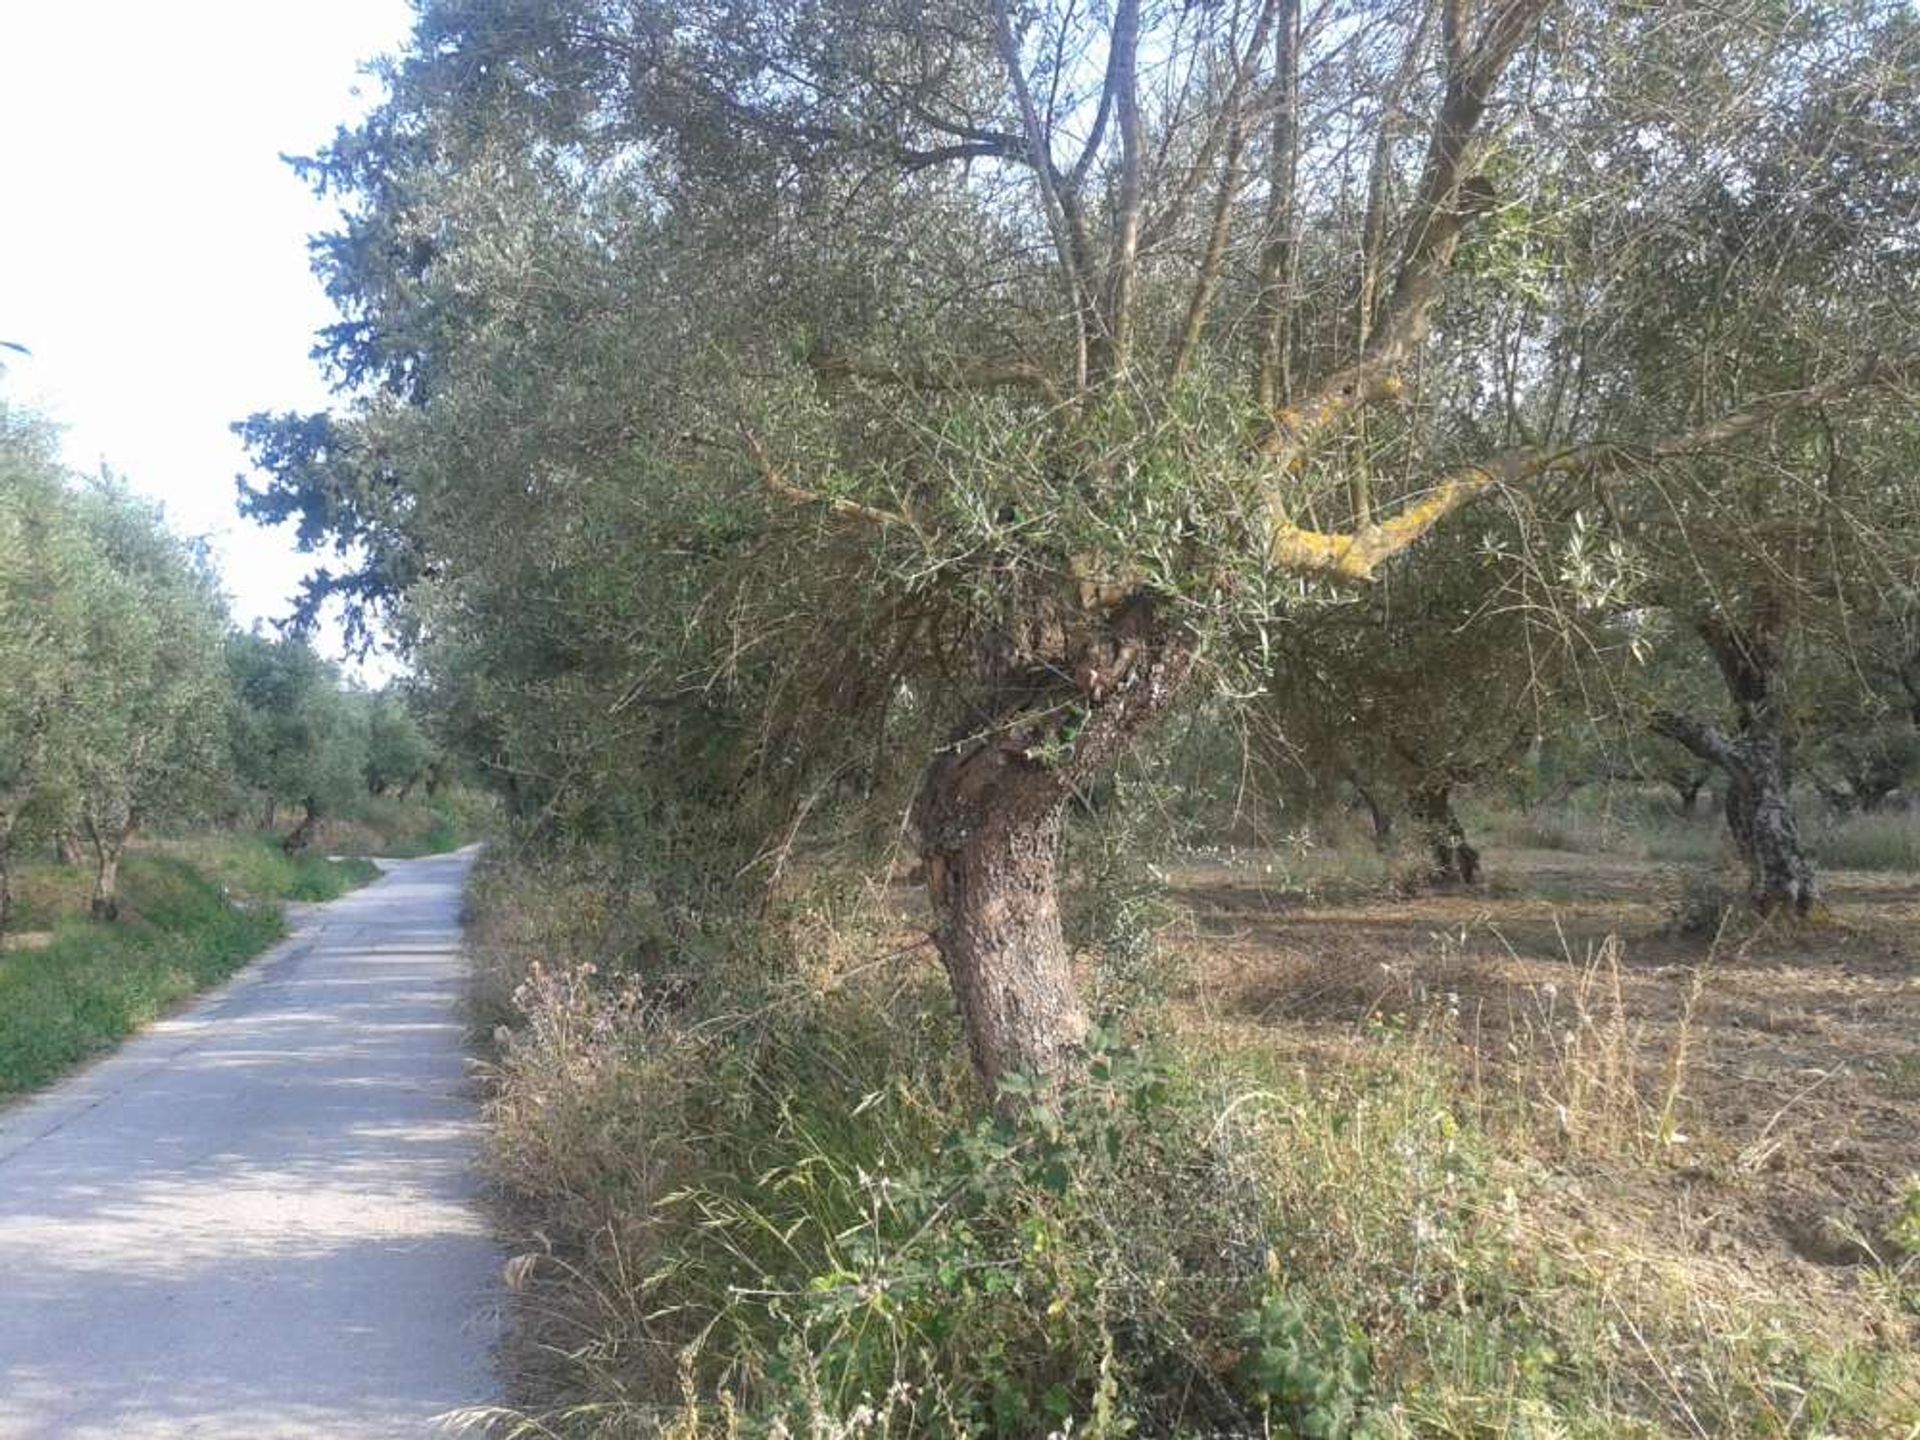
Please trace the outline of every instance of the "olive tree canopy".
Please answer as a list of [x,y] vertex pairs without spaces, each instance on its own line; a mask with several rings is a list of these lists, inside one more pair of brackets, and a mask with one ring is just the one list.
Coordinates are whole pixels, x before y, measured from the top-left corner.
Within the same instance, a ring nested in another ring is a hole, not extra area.
[[[1900,26],[1889,7],[1560,4],[1549,0],[1232,0],[1216,5],[1073,5],[433,0],[389,77],[392,99],[305,168],[344,208],[318,257],[343,319],[321,342],[348,399],[334,416],[258,416],[241,427],[269,478],[246,504],[343,556],[309,591],[387,607],[404,637],[480,673],[461,680],[494,765],[561,796],[720,739],[734,808],[746,782],[838,774],[877,745],[917,746],[924,766],[912,809],[940,946],[982,1076],[1061,1071],[1086,1027],[1060,925],[1055,858],[1066,806],[1204,678],[1238,669],[1271,625],[1376,577],[1457,510],[1504,488],[1592,499],[1769,434],[1789,416],[1844,407],[1906,373],[1868,334],[1842,333],[1806,366],[1676,407],[1634,405],[1634,369],[1614,366],[1608,406],[1552,404],[1552,388],[1590,373],[1564,343],[1607,275],[1541,284],[1572,240],[1568,220],[1668,205],[1658,129],[1636,126],[1634,105],[1680,104],[1688,77],[1736,60],[1790,92],[1830,53]],[[1710,145],[1737,156],[1751,137],[1716,125]]]

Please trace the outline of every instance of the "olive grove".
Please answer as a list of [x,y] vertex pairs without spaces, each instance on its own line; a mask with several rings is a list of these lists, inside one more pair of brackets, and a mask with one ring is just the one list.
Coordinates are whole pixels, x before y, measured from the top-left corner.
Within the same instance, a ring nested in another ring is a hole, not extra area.
[[[1667,610],[1710,648],[1737,719],[1663,713],[1656,726],[1730,777],[1730,813],[1763,904],[1803,911],[1816,895],[1785,802],[1790,749],[1777,717],[1786,655],[1853,626],[1912,578],[1913,18],[1893,4],[1621,5],[1551,0],[1228,0],[1208,6],[800,3],[431,0],[377,110],[302,167],[343,216],[315,253],[342,319],[320,341],[342,395],[331,415],[258,415],[240,427],[266,477],[242,503],[336,553],[306,595],[387,620],[437,687],[443,727],[504,784],[529,823],[671,847],[728,873],[780,850],[828,800],[902,773],[937,942],[981,1076],[1056,1075],[1072,1067],[1088,1028],[1061,922],[1060,846],[1070,809],[1170,713],[1211,693],[1269,687],[1305,734],[1349,691],[1398,672],[1367,587],[1466,632],[1412,664],[1430,690],[1473,647],[1505,676],[1532,628],[1498,620],[1497,588],[1523,572],[1541,614]],[[1452,837],[1440,783],[1503,759],[1528,729],[1465,708],[1421,801],[1429,828]]]
[[0,405],[0,659],[7,681],[0,689],[0,935],[13,917],[13,869],[37,847],[52,847],[65,864],[92,861],[91,913],[104,922],[120,918],[119,874],[131,840],[148,828],[175,829],[237,816],[274,822],[270,807],[289,802],[303,807],[289,846],[304,845],[319,815],[359,797],[417,783],[440,757],[399,695],[348,688],[338,670],[303,642],[236,633],[201,547],[171,532],[161,511],[110,474],[83,480],[61,465],[52,428],[25,413]]

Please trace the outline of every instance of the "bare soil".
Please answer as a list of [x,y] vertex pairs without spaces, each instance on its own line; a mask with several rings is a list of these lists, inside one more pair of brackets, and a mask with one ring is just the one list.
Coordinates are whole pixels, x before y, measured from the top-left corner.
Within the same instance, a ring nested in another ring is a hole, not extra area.
[[1674,923],[1683,883],[1674,868],[1614,856],[1494,849],[1479,888],[1418,893],[1277,889],[1261,856],[1174,866],[1168,880],[1182,917],[1172,933],[1188,964],[1184,1001],[1200,1021],[1309,1057],[1365,1044],[1382,1023],[1417,1025],[1443,1039],[1481,1094],[1507,1092],[1519,1109],[1551,1116],[1567,1076],[1555,1066],[1588,1035],[1612,1034],[1611,1046],[1587,1042],[1581,1056],[1626,1054],[1632,1063],[1609,1079],[1638,1089],[1638,1115],[1656,1115],[1672,1090],[1677,1140],[1617,1134],[1618,1159],[1594,1147],[1570,1156],[1570,1207],[1591,1243],[1633,1246],[1722,1271],[1728,1282],[1819,1305],[1840,1323],[1884,1324],[1885,1307],[1864,1304],[1904,1189],[1920,1174],[1920,876],[1837,872],[1825,876],[1831,913],[1812,925],[1731,923],[1717,933],[1685,934]]

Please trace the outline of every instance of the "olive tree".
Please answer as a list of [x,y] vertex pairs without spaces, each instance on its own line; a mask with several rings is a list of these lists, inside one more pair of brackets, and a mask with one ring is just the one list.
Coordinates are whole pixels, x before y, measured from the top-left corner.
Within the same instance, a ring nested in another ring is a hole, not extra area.
[[[839,771],[853,747],[922,745],[912,816],[940,949],[982,1077],[1067,1070],[1087,1028],[1061,923],[1057,856],[1068,807],[1197,687],[1235,670],[1263,634],[1382,576],[1452,514],[1499,489],[1624,488],[1884,382],[1891,368],[1872,354],[1826,354],[1816,372],[1683,415],[1567,409],[1552,428],[1508,425],[1521,384],[1463,386],[1482,423],[1426,425],[1425,362],[1443,351],[1499,377],[1477,305],[1448,310],[1449,287],[1485,247],[1512,242],[1509,212],[1629,205],[1635,194],[1609,176],[1567,193],[1566,134],[1604,120],[1643,40],[1678,28],[1704,58],[1725,42],[1700,6],[1618,9],[1526,0],[1437,0],[1432,6],[1249,0],[1206,7],[804,3],[783,7],[438,0],[425,6],[386,105],[306,168],[345,208],[319,256],[343,319],[322,345],[355,402],[334,416],[257,416],[242,429],[269,478],[246,504],[349,557],[317,577],[307,597],[392,601],[403,634],[501,661],[515,699],[497,733],[527,732],[551,788],[687,741],[703,712],[736,741],[728,804],[748,778]],[[1388,422],[1420,435],[1393,474],[1358,474],[1343,458]],[[1783,66],[1814,39],[1780,28]]]
[[[1603,600],[1591,591],[1584,606],[1572,585],[1542,585],[1534,535],[1554,523],[1531,507],[1487,513],[1426,545],[1374,585],[1271,629],[1272,675],[1255,711],[1268,764],[1301,774],[1324,803],[1335,785],[1349,788],[1367,810],[1379,848],[1395,848],[1400,818],[1408,819],[1438,881],[1475,884],[1481,863],[1454,806],[1458,788],[1510,779],[1541,735],[1560,726],[1613,640],[1591,612]],[[1585,530],[1559,524],[1560,558],[1578,554]]]
[[[1642,205],[1589,217],[1567,241],[1565,276],[1585,276],[1606,256],[1613,280],[1603,291],[1577,279],[1552,340],[1572,362],[1564,406],[1593,416],[1652,415],[1670,424],[1807,385],[1857,353],[1903,354],[1920,283],[1920,29],[1904,7],[1854,2],[1796,16],[1786,57],[1754,35],[1724,49],[1672,103],[1624,96],[1611,143],[1593,142],[1587,162],[1630,172],[1648,189]],[[1726,777],[1728,826],[1750,868],[1752,896],[1761,908],[1806,915],[1820,893],[1792,805],[1799,721],[1811,705],[1801,686],[1861,692],[1865,638],[1911,588],[1920,549],[1920,429],[1912,418],[1910,357],[1878,395],[1858,395],[1844,412],[1832,395],[1676,461],[1652,484],[1608,492],[1607,517],[1642,573],[1637,602],[1658,607],[1692,638],[1721,682],[1718,706],[1673,709],[1653,716],[1653,728]],[[1647,63],[1679,72],[1683,60],[1654,44]]]
[[223,657],[226,617],[212,578],[191,546],[170,534],[159,511],[105,476],[76,498],[77,516],[103,561],[100,582],[89,599],[85,634],[67,716],[68,742],[73,747],[79,817],[96,862],[91,911],[97,919],[118,918],[118,871],[130,838],[147,821],[191,815],[204,803],[224,756],[227,680]]
[[58,830],[71,815],[72,757],[67,730],[68,712],[80,683],[89,601],[105,577],[100,557],[76,519],[50,430],[30,418],[0,407],[0,678],[0,870],[0,935],[13,919],[13,863],[22,844],[33,834]]
[[382,796],[394,791],[404,800],[428,773],[435,757],[429,740],[402,697],[393,690],[385,690],[368,694],[365,701],[366,748],[366,788],[371,795]]
[[234,776],[266,800],[265,824],[270,827],[279,804],[299,805],[301,816],[282,846],[291,855],[308,847],[321,820],[364,792],[368,742],[362,715],[343,688],[337,671],[302,641],[270,639],[254,634],[233,636],[226,647],[233,701],[230,764]]

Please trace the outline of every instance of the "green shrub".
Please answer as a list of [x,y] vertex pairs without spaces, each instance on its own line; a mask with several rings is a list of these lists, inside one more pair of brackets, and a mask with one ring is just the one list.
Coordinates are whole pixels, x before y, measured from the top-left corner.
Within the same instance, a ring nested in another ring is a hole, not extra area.
[[405,801],[395,796],[362,796],[328,817],[323,823],[315,847],[331,854],[409,858],[449,852],[486,835],[494,823],[495,806],[489,795],[453,785],[430,799],[419,793]]

